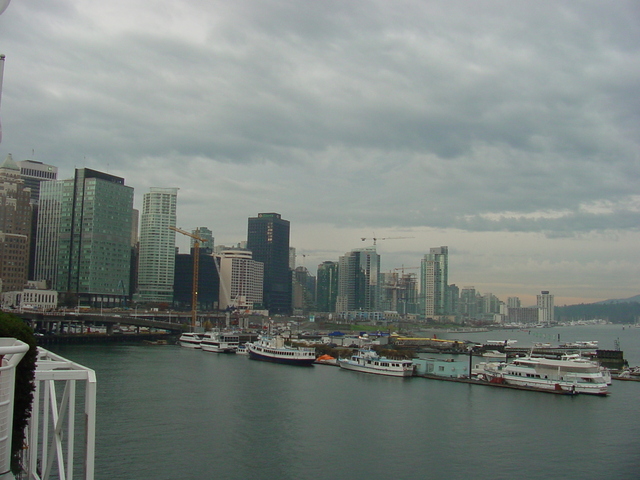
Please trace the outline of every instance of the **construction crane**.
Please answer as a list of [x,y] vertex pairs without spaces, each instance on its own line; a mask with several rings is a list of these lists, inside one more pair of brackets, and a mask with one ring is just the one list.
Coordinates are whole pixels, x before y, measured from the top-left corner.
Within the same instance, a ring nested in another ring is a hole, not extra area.
[[373,240],[373,245],[376,246],[377,242],[377,240],[399,239],[406,239],[415,238],[413,237],[385,237],[379,238],[375,237],[369,238],[365,237],[361,237],[361,240],[364,241],[369,240]]
[[196,229],[196,233],[191,233],[178,228],[176,227],[170,226],[167,228],[192,238],[194,239],[193,262],[193,272],[192,295],[192,321],[191,325],[193,330],[196,324],[197,316],[199,273],[199,252],[200,242],[204,243],[206,240],[198,235],[200,229]]

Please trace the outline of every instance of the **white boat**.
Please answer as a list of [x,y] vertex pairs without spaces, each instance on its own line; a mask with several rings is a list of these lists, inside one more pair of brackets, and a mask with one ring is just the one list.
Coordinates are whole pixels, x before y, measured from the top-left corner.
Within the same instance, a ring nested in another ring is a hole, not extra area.
[[202,338],[201,345],[202,350],[206,352],[221,353],[236,353],[239,343],[239,336],[234,333],[211,331],[207,331]]
[[549,359],[528,356],[516,359],[509,363],[501,362],[496,362],[481,364],[474,371],[479,378],[483,378],[492,383],[499,383],[542,390],[547,390],[574,394],[581,393],[585,394],[608,395],[608,385],[598,364],[587,360],[582,361]]
[[391,359],[379,356],[374,350],[361,350],[347,359],[341,359],[337,362],[341,368],[360,372],[391,376],[405,377],[412,376],[414,372],[413,362],[410,360]]
[[518,342],[516,341],[518,340],[509,339],[507,340],[488,340],[485,344],[490,345],[499,346],[497,345],[505,346],[509,346],[513,345]]
[[179,337],[178,344],[182,347],[196,349],[201,349],[201,344],[202,338],[200,334],[195,333],[191,332],[185,332]]
[[246,343],[250,359],[291,365],[308,366],[312,366],[316,359],[315,348],[297,347],[286,345],[283,337],[278,335],[274,336],[268,336],[264,335],[259,337],[256,342]]
[[241,355],[248,355],[249,353],[246,344],[239,344],[237,350],[236,349],[236,354]]

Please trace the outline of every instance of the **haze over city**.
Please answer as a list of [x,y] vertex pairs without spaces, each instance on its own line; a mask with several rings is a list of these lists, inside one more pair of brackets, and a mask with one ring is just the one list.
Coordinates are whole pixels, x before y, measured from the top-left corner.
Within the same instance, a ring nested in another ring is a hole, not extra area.
[[630,297],[640,291],[640,213],[638,135],[640,12],[635,2],[555,2],[547,4],[502,2],[319,2],[195,1],[147,3],[136,0],[102,2],[15,0],[0,18],[0,52],[6,55],[2,96],[0,157],[35,160],[59,166],[59,178],[72,178],[74,167],[88,167],[121,176],[135,189],[136,208],[150,187],[178,187],[178,226],[190,230],[203,225],[213,229],[216,244],[234,244],[247,238],[247,218],[261,212],[278,212],[291,223],[291,245],[297,249],[298,263],[314,271],[318,264],[377,241],[383,272],[401,266],[416,267],[430,247],[449,246],[449,282],[505,297],[518,296],[531,305],[540,289],[552,291],[557,305]]

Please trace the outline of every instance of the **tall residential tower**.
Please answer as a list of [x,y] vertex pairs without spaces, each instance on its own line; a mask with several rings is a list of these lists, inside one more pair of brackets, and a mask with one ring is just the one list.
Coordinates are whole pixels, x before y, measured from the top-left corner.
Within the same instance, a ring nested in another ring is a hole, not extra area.
[[176,232],[168,227],[176,227],[177,193],[179,188],[165,188],[151,187],[149,193],[144,194],[141,218],[138,275],[138,291],[135,300],[143,302],[156,302],[171,303],[173,299],[173,292],[176,254],[175,249]]

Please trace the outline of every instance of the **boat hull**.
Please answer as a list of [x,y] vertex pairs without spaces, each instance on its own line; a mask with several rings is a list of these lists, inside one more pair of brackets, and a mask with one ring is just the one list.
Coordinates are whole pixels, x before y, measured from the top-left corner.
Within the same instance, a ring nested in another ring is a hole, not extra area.
[[365,373],[388,376],[399,377],[411,377],[413,374],[413,370],[405,369],[399,370],[383,369],[370,367],[363,365],[356,364],[348,361],[338,361],[339,367],[344,369],[358,372]]
[[275,354],[266,354],[257,352],[249,348],[248,353],[250,359],[275,363],[299,366],[313,366],[316,358],[287,358],[283,356],[282,357]]

